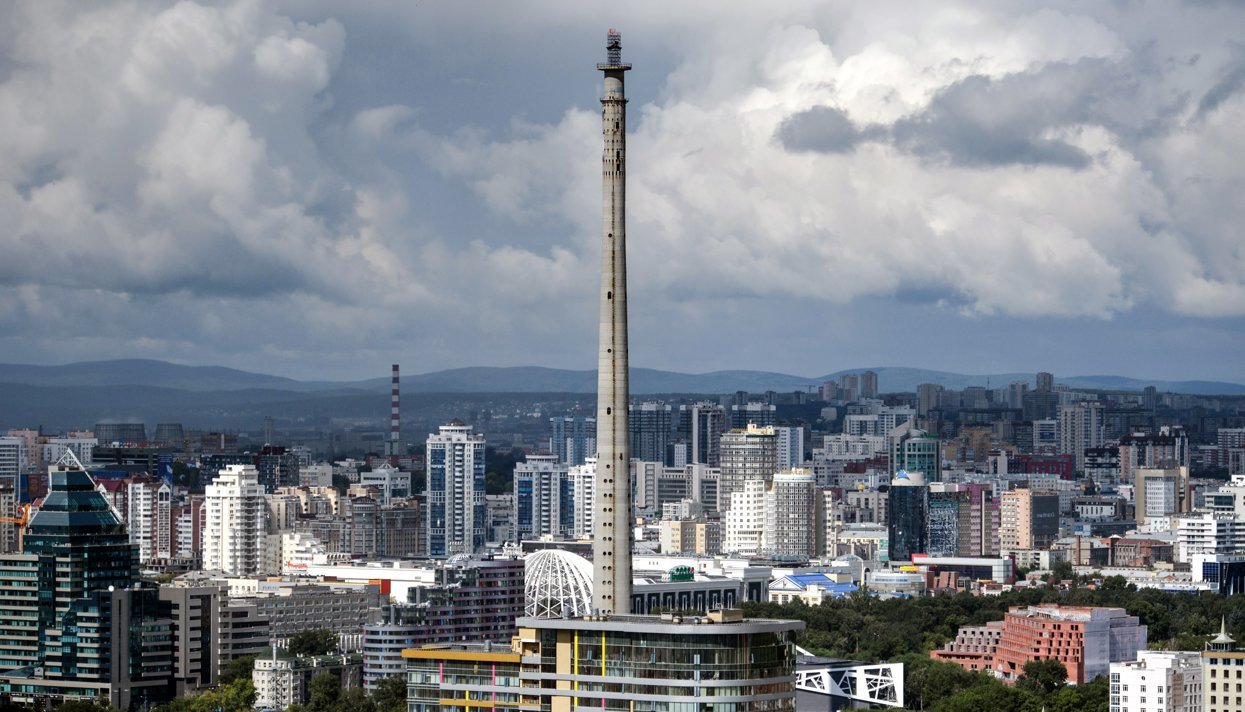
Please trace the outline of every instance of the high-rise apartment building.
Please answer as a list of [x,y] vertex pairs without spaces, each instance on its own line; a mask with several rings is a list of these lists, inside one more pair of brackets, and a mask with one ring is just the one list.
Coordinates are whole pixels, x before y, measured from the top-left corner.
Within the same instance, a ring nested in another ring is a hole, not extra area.
[[0,480],[0,516],[10,521],[0,521],[0,554],[15,553],[19,551],[19,516],[18,493],[13,482]]
[[1024,404],[1024,398],[1029,392],[1028,382],[1024,381],[1009,383],[1005,391],[1005,397],[1006,407],[1013,409],[1018,409],[1023,410]]
[[0,483],[9,482],[17,489],[19,481],[19,475],[28,471],[28,453],[25,438],[10,436],[0,436]]
[[823,382],[819,388],[819,395],[821,399],[826,402],[833,402],[838,400],[838,386],[837,381],[829,380]]
[[594,513],[596,478],[596,458],[589,458],[584,465],[571,467],[568,473],[572,503],[571,525],[570,537],[580,540],[592,540],[594,529]]
[[802,467],[805,461],[805,432],[803,427],[778,426],[774,428],[777,438],[777,454],[776,467],[780,470],[790,470]]
[[994,496],[989,486],[981,484],[964,484],[956,486],[962,496],[958,521],[959,531],[957,537],[958,557],[993,557],[999,554],[997,533],[1000,525],[999,501]]
[[383,557],[409,558],[424,555],[425,547],[423,537],[425,530],[422,523],[422,497],[398,501],[380,508],[378,515],[378,525],[379,535],[378,554]]
[[596,419],[591,416],[555,416],[550,418],[549,451],[564,465],[582,465],[588,457],[592,457],[596,451]]
[[860,374],[860,394],[861,398],[876,398],[879,392],[878,387],[878,374],[870,369]]
[[861,397],[859,388],[860,380],[859,376],[855,374],[845,374],[840,376],[839,381],[839,390],[840,398],[847,402],[852,402],[857,400]]
[[630,406],[630,415],[629,426],[632,458],[648,462],[668,463],[670,459],[668,449],[672,433],[672,410],[670,405],[660,402],[645,402]]
[[764,521],[761,550],[764,555],[778,557],[811,557],[816,555],[815,516],[816,492],[813,472],[806,470],[776,472],[764,496]]
[[1133,470],[1135,520],[1139,526],[1174,514],[1188,512],[1192,509],[1193,492],[1190,484],[1188,467],[1157,468],[1139,467]]
[[126,507],[125,519],[131,542],[139,548],[140,564],[147,565],[171,560],[173,552],[172,488],[167,482],[148,477],[131,477],[123,482],[126,489],[125,503]]
[[441,563],[428,569],[429,583],[408,588],[406,600],[383,608],[380,622],[370,623],[363,628],[364,686],[372,691],[385,676],[404,674],[405,666],[402,649],[463,641],[488,641],[499,644],[508,643],[516,631],[515,620],[524,613],[524,561],[520,559],[476,559]]
[[565,537],[571,532],[574,520],[574,500],[569,468],[552,455],[529,455],[525,462],[516,464],[513,482],[514,516],[516,536],[519,540],[535,539],[546,536]]
[[485,467],[485,438],[474,433],[472,427],[457,419],[440,427],[438,433],[429,435],[426,444],[426,493],[428,505],[427,536],[429,556],[442,558],[458,554],[472,554],[483,548],[485,541],[486,514]]
[[943,390],[942,386],[937,384],[928,383],[924,384],[919,384],[917,388],[917,416],[921,418],[927,417],[930,411],[940,407],[940,397]]
[[1048,549],[1059,535],[1059,496],[1055,494],[1039,494],[1029,489],[1017,489],[1004,492],[1000,499],[999,548],[1001,552],[1039,549]]
[[1035,378],[1036,392],[1045,393],[1053,391],[1054,387],[1054,379],[1053,374],[1046,372],[1038,372]]
[[759,477],[745,479],[730,496],[730,508],[726,509],[722,517],[723,538],[722,546],[724,553],[748,556],[760,556],[763,544],[765,531],[765,503],[767,491],[767,481]]
[[721,473],[718,484],[718,500],[719,508],[731,506],[733,493],[740,490],[747,479],[759,479],[768,484],[777,470],[777,435],[774,428],[750,425],[742,429],[732,430],[721,435],[720,464]]
[[1182,428],[1173,429],[1165,427],[1157,434],[1136,434],[1126,435],[1121,438],[1118,446],[1120,459],[1120,481],[1125,482],[1134,482],[1137,468],[1168,469],[1191,466],[1191,453],[1187,435]]
[[281,446],[265,445],[258,454],[253,457],[253,463],[257,470],[259,483],[266,493],[271,493],[282,487],[294,487],[300,484],[299,461],[298,454],[291,449]]
[[267,533],[267,509],[258,471],[250,465],[229,465],[220,471],[217,477],[204,490],[203,569],[239,576],[264,573],[265,538]]
[[1077,472],[1083,472],[1085,465],[1085,449],[1090,448],[1098,448],[1104,445],[1104,421],[1105,405],[1100,402],[1083,402],[1075,404],[1060,406],[1058,410],[1059,446],[1059,453],[1073,455]]
[[727,416],[724,406],[710,402],[700,402],[695,404],[680,406],[680,420],[679,431],[690,443],[691,464],[703,464],[713,467],[720,466],[720,438],[727,428]]
[[767,403],[755,402],[749,402],[742,404],[733,404],[730,409],[730,428],[735,429],[744,429],[750,424],[762,427],[773,426],[777,424],[776,406]]

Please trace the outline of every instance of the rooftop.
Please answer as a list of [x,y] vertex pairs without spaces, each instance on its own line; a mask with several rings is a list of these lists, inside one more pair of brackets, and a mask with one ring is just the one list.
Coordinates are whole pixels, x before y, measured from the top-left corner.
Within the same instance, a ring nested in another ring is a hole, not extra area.
[[515,622],[519,628],[537,628],[569,630],[586,630],[683,635],[732,635],[742,633],[753,633],[802,630],[806,627],[804,621],[742,618],[735,620],[713,621],[710,616],[680,615],[669,616],[616,615],[612,616],[587,616],[582,618],[546,619],[522,617]]

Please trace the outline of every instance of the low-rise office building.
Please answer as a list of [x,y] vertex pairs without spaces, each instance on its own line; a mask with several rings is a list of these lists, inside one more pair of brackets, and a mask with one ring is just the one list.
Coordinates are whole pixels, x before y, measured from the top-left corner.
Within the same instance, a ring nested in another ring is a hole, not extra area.
[[1202,712],[1202,662],[1200,653],[1183,651],[1139,651],[1137,660],[1112,662],[1110,666],[1110,709],[1114,712]]
[[284,710],[295,704],[306,705],[310,700],[310,684],[312,679],[321,674],[331,674],[338,680],[342,689],[356,688],[362,685],[362,657],[355,655],[329,655],[310,657],[261,657],[256,660],[252,678],[256,694],[254,706],[259,709]]
[[653,616],[592,616],[582,619],[519,619],[519,632],[508,651],[494,648],[438,647],[404,650],[408,664],[408,709],[412,712],[428,712],[449,707],[479,707],[499,710],[623,708],[646,709],[782,710],[795,710],[795,667],[794,633],[803,627],[802,621],[746,620],[735,611],[720,611],[703,617]]

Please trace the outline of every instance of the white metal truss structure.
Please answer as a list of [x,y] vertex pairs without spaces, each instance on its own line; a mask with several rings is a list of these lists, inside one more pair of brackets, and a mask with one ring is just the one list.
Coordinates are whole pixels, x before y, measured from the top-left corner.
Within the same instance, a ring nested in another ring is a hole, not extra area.
[[593,572],[591,564],[576,554],[562,550],[551,549],[535,552],[525,557],[525,614],[530,617],[543,618],[577,618],[591,614],[593,586],[592,580]]
[[867,703],[871,705],[900,708],[904,706],[903,683],[903,663],[873,665],[863,664],[832,664],[815,668],[797,670],[796,685],[798,690],[828,695]]
[[66,447],[66,449],[54,464],[56,466],[67,467],[67,468],[80,470],[85,469],[70,447]]

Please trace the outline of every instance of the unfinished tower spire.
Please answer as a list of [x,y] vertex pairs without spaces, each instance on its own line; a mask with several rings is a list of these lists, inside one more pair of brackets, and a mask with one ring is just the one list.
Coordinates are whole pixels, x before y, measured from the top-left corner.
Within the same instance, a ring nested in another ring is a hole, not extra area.
[[628,408],[629,404],[626,254],[625,250],[626,104],[623,74],[632,67],[621,60],[621,35],[611,28],[607,36],[607,61],[596,66],[604,75],[604,95],[601,100],[603,139],[602,184],[603,206],[597,422],[598,459],[595,484],[593,564],[594,568],[593,607],[601,614],[630,614],[632,578],[631,569],[632,528],[630,496]]

